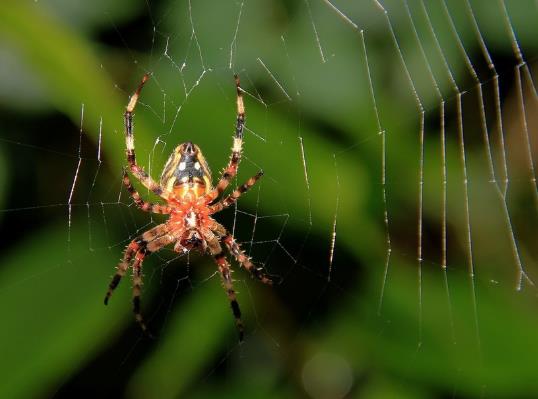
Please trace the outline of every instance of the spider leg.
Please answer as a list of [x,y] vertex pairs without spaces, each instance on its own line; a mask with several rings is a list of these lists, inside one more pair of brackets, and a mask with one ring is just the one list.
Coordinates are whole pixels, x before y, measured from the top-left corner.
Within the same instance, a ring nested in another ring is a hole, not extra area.
[[142,249],[137,252],[135,256],[135,260],[133,263],[133,281],[132,298],[133,310],[135,317],[143,332],[151,337],[149,333],[141,312],[141,300],[140,300],[142,288],[142,273],[141,268],[143,260],[147,255],[157,251],[167,245],[173,242],[176,238],[171,235],[166,234],[156,238],[150,242]]
[[126,170],[124,170],[123,175],[123,183],[126,187],[133,199],[138,208],[144,211],[152,213],[163,214],[169,214],[171,211],[170,207],[159,204],[147,202],[143,200],[137,190],[133,186],[130,180]]
[[231,270],[230,265],[226,259],[225,254],[216,237],[214,237],[208,241],[208,247],[213,255],[221,276],[222,283],[228,297],[235,320],[239,335],[239,341],[242,342],[244,338],[244,327],[241,318],[241,313],[240,309],[233,286],[233,281],[231,275]]
[[135,255],[141,250],[145,250],[149,242],[154,240],[155,238],[164,234],[169,230],[164,223],[163,223],[145,232],[137,237],[127,245],[121,261],[118,266],[118,269],[112,278],[112,280],[108,286],[108,290],[105,296],[105,305],[107,305],[109,300],[128,268],[129,268],[129,264]]
[[252,177],[246,182],[242,185],[237,188],[229,195],[218,202],[214,204],[209,206],[210,212],[211,214],[219,212],[224,209],[235,203],[241,195],[250,189],[263,175],[263,171],[259,171],[256,175]]
[[110,283],[106,294],[104,300],[104,304],[107,305],[109,300],[113,293],[116,288],[125,274],[129,266],[129,263],[140,247],[139,243],[135,239],[127,246],[122,260],[117,267],[117,270]]
[[242,249],[239,243],[237,243],[233,235],[228,232],[224,226],[214,220],[211,226],[210,225],[211,230],[215,231],[230,252],[241,266],[243,266],[251,275],[265,284],[272,285],[272,280],[263,272],[263,268],[255,266]]
[[168,194],[136,163],[136,159],[134,143],[133,113],[138,101],[142,88],[149,78],[150,74],[145,74],[142,79],[142,80],[134,94],[131,97],[124,114],[124,119],[126,139],[126,150],[127,160],[130,170],[133,174],[144,186],[157,195],[162,197],[164,199],[168,199]]
[[142,282],[142,276],[141,269],[142,263],[146,255],[146,250],[137,252],[135,259],[133,263],[133,278],[132,297],[133,311],[136,320],[145,334],[147,334],[148,330],[141,313],[141,301],[140,301]]
[[245,119],[245,110],[243,100],[243,92],[240,86],[240,81],[238,76],[234,75],[237,91],[237,116],[235,134],[233,140],[232,153],[227,166],[224,170],[214,190],[209,194],[213,201],[220,196],[228,186],[230,182],[236,174],[241,157],[243,138],[243,134]]
[[239,244],[232,235],[228,233],[227,235],[222,238],[222,240],[230,252],[238,262],[242,266],[249,271],[251,275],[260,281],[265,284],[272,285],[272,281],[263,271],[263,267],[258,267],[253,264],[250,259],[241,248]]
[[149,243],[153,241],[157,237],[164,235],[169,230],[165,224],[161,224],[145,232],[137,237],[129,243],[124,253],[122,261],[118,264],[117,270],[110,283],[104,301],[106,306],[113,292],[120,282],[129,267],[129,264],[138,252],[145,251]]

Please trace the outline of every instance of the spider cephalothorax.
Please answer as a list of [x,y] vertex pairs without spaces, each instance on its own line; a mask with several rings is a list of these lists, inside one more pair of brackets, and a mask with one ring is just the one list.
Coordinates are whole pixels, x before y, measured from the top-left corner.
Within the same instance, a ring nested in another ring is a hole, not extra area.
[[232,282],[230,265],[227,260],[221,245],[222,242],[233,257],[255,277],[264,283],[271,284],[271,280],[263,273],[262,269],[254,266],[230,233],[211,216],[236,202],[240,196],[256,183],[263,173],[261,171],[224,198],[218,199],[236,174],[241,155],[245,115],[241,87],[236,75],[237,99],[237,123],[230,160],[217,185],[213,187],[210,169],[199,147],[191,142],[186,142],[176,147],[164,168],[158,185],[136,162],[133,131],[132,116],[143,86],[150,77],[146,74],[127,106],[125,114],[126,148],[128,168],[131,172],[144,186],[167,202],[167,205],[145,202],[131,184],[127,171],[124,172],[123,181],[137,206],[144,211],[169,215],[167,221],[145,232],[134,239],[128,246],[112,280],[105,298],[105,305],[129,267],[133,268],[133,309],[137,320],[144,332],[148,332],[140,312],[140,299],[142,280],[141,268],[144,257],[172,243],[176,252],[185,252],[196,249],[204,253],[209,252],[214,258],[219,270],[223,285],[229,298],[241,340],[243,339],[243,328],[240,312]]

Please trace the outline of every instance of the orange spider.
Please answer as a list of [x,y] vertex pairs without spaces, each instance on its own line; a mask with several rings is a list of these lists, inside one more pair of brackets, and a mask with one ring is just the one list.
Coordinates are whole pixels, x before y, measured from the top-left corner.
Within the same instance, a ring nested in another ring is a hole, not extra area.
[[222,242],[236,260],[255,277],[266,284],[272,284],[272,280],[264,274],[261,268],[254,265],[229,232],[211,216],[236,202],[239,197],[257,182],[264,172],[259,172],[230,194],[218,200],[236,174],[241,157],[245,116],[242,92],[238,76],[235,75],[237,94],[237,120],[231,156],[229,162],[216,186],[212,186],[211,172],[199,147],[191,142],[184,142],[176,148],[167,161],[158,184],[136,163],[133,130],[133,112],[138,101],[141,91],[149,76],[145,74],[140,84],[127,105],[125,115],[126,151],[129,170],[144,186],[168,203],[164,205],[144,201],[132,185],[125,169],[123,176],[123,182],[138,207],[144,211],[170,215],[167,221],[143,233],[129,243],[113,277],[104,300],[105,305],[131,264],[133,271],[133,310],[137,321],[146,334],[148,331],[140,311],[140,300],[142,281],[141,265],[145,257],[173,243],[175,252],[185,252],[196,249],[203,253],[208,252],[214,257],[236,321],[240,341],[243,341],[244,329],[231,275],[231,269],[221,245]]

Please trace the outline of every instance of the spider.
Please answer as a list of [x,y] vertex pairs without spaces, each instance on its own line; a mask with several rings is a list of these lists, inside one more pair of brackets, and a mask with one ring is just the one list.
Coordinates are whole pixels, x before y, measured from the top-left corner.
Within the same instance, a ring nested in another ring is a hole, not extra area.
[[[123,257],[110,283],[104,300],[105,306],[130,265],[132,267],[133,291],[132,301],[135,318],[144,333],[150,335],[140,310],[140,301],[142,281],[142,264],[145,257],[171,244],[175,252],[187,252],[195,249],[203,253],[207,252],[212,255],[220,273],[223,286],[229,299],[239,336],[239,341],[243,340],[244,328],[241,318],[241,313],[233,286],[232,271],[223,249],[222,243],[234,258],[256,278],[263,283],[272,285],[271,279],[264,274],[261,267],[256,267],[225,227],[213,219],[212,215],[235,203],[239,197],[253,186],[263,174],[261,170],[230,194],[219,199],[236,174],[241,157],[245,119],[245,111],[239,77],[235,74],[237,112],[236,127],[230,159],[217,184],[213,187],[210,169],[199,147],[191,142],[185,142],[176,147],[165,165],[159,183],[155,182],[136,162],[133,129],[133,112],[137,104],[142,88],[149,78],[150,74],[145,74],[141,82],[129,101],[124,114],[126,141],[126,151],[128,167],[123,171],[123,182],[138,208],[147,212],[169,215],[167,221],[158,225],[138,236],[127,245]],[[167,205],[147,202],[143,200],[130,181],[127,169],[145,187],[165,201]]]

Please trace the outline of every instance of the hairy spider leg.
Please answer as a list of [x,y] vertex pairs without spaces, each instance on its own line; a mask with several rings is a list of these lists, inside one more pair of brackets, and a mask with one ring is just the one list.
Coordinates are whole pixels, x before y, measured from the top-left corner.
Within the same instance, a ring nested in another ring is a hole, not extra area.
[[128,165],[130,170],[133,174],[144,186],[157,195],[164,199],[168,199],[168,193],[162,189],[160,185],[153,180],[136,162],[136,159],[134,143],[133,112],[137,104],[142,88],[149,78],[151,76],[146,73],[143,77],[141,82],[135,92],[131,97],[124,114],[124,118],[126,139],[126,152]]
[[249,179],[242,185],[237,188],[230,194],[216,203],[210,206],[210,213],[213,214],[219,212],[235,203],[241,195],[250,189],[263,175],[264,171],[259,171],[257,174]]
[[136,253],[132,268],[133,268],[133,279],[132,298],[133,310],[136,320],[144,333],[151,337],[142,315],[141,312],[141,299],[140,301],[142,286],[142,273],[141,268],[144,258],[148,255],[159,250],[175,241],[176,237],[166,234],[156,238],[150,242],[142,249],[141,249]]
[[266,276],[261,267],[258,267],[253,264],[250,259],[244,252],[231,234],[227,233],[222,239],[222,240],[230,252],[241,266],[242,266],[254,277],[260,281],[265,284],[272,285],[272,280]]
[[137,237],[128,244],[124,253],[122,261],[117,265],[117,270],[110,283],[104,301],[106,306],[113,292],[116,288],[129,267],[131,261],[140,250],[145,251],[148,244],[158,237],[166,234],[167,228],[165,224],[161,224],[145,232]]
[[265,284],[272,285],[272,280],[263,273],[263,269],[255,266],[250,260],[250,258],[245,254],[240,245],[235,239],[232,234],[228,232],[224,226],[213,219],[209,228],[216,233],[220,241],[224,243],[229,251],[241,266],[245,268],[251,275]]
[[221,276],[222,283],[228,297],[235,320],[240,342],[242,342],[244,337],[244,326],[241,317],[241,313],[240,309],[233,286],[233,281],[231,275],[230,265],[226,259],[224,251],[219,243],[218,237],[212,236],[214,237],[207,242],[210,251],[213,255]]
[[236,128],[233,140],[232,152],[227,166],[224,170],[214,190],[209,194],[212,201],[216,200],[224,191],[228,186],[233,178],[237,173],[238,166],[241,159],[243,140],[243,133],[245,121],[245,110],[243,100],[243,92],[240,86],[240,81],[238,76],[234,74],[237,92],[237,113]]
[[163,214],[171,214],[171,207],[155,203],[148,202],[143,200],[137,190],[135,189],[130,180],[128,174],[126,170],[124,170],[123,175],[123,182],[138,208],[144,211],[152,213]]

